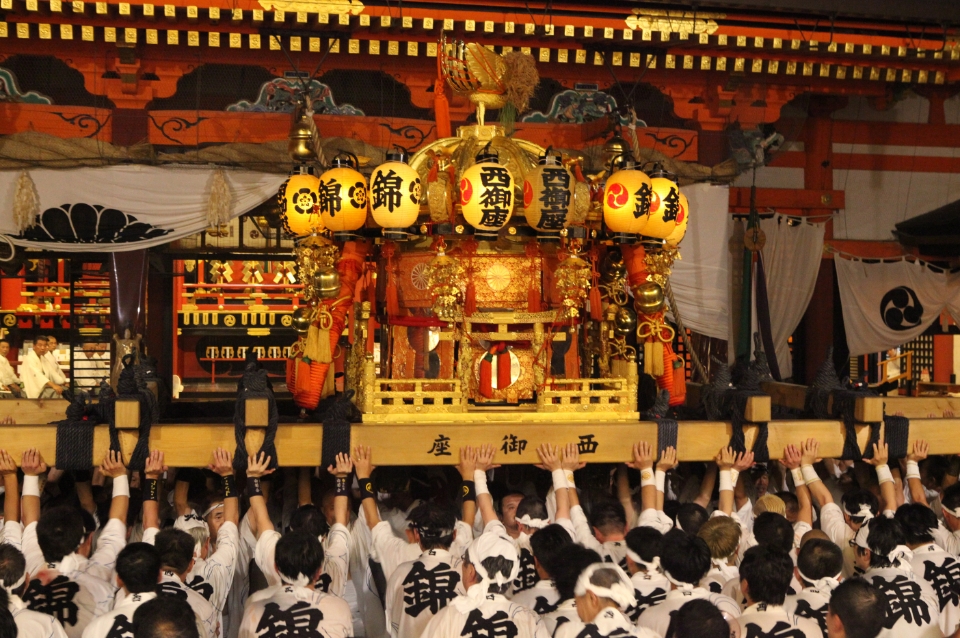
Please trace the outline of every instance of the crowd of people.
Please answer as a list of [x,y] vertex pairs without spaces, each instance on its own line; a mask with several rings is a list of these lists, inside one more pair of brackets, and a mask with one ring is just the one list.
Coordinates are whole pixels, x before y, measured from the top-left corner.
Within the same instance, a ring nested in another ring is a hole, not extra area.
[[958,460],[931,456],[922,440],[902,462],[888,463],[887,447],[881,440],[866,461],[820,459],[818,442],[812,439],[786,447],[781,460],[755,465],[753,455],[722,448],[713,463],[678,463],[675,448],[658,451],[643,441],[633,445],[632,462],[618,466],[582,463],[576,445],[538,447],[539,465],[499,467],[494,445],[460,449],[457,467],[375,468],[376,450],[360,447],[325,468],[278,469],[263,453],[241,460],[218,448],[208,469],[167,468],[161,451],[152,451],[142,472],[130,472],[114,451],[92,472],[65,472],[47,465],[38,450],[25,450],[19,462],[0,449],[4,515],[0,548],[0,638],[348,638],[826,638],[931,638],[957,635],[960,624],[960,489]]

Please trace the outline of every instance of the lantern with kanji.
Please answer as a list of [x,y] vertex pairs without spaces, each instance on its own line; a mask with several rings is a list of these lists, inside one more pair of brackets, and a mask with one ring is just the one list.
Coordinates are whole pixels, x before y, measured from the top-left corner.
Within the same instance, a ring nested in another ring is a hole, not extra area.
[[690,211],[688,200],[684,194],[680,192],[679,197],[680,202],[676,225],[673,231],[665,238],[665,242],[668,247],[673,248],[678,247],[686,232],[689,221]]
[[608,230],[616,235],[618,240],[624,243],[636,241],[638,235],[642,235],[649,220],[649,215],[652,191],[650,178],[638,168],[632,157],[626,155],[619,163],[618,170],[607,179],[604,191],[603,202],[604,221]]
[[476,156],[476,163],[463,172],[460,182],[460,203],[464,218],[476,231],[476,235],[485,236],[496,235],[509,219],[513,210],[514,178],[506,167],[499,164],[497,155],[488,151],[489,146]]
[[648,221],[643,231],[644,236],[660,239],[664,239],[670,235],[676,227],[680,209],[680,195],[675,176],[665,171],[659,165],[651,174],[651,193]]
[[323,224],[317,209],[319,198],[319,179],[305,166],[300,166],[281,186],[278,193],[278,203],[282,222],[284,230],[298,237],[309,235],[323,230]]
[[526,175],[523,186],[524,209],[528,225],[535,229],[543,236],[556,236],[569,222],[568,216],[573,206],[575,181],[574,176],[563,164],[561,155],[548,148],[539,159],[538,166]]
[[407,237],[405,230],[416,223],[419,214],[422,191],[421,180],[418,173],[406,162],[406,154],[402,151],[386,154],[387,162],[379,166],[373,173],[370,180],[370,208],[374,221],[383,228],[384,237],[398,239]]
[[342,151],[332,159],[332,168],[321,175],[318,188],[318,206],[323,225],[337,236],[348,236],[363,226],[366,219],[368,204],[366,181],[362,174],[356,170],[358,163],[356,157]]

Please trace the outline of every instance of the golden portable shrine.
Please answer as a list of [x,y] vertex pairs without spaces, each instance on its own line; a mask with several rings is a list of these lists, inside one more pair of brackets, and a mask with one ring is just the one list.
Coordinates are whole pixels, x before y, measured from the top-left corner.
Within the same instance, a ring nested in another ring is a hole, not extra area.
[[[668,308],[680,322],[678,310],[666,304],[670,270],[689,222],[690,209],[673,176],[657,165],[642,168],[622,144],[610,144],[606,183],[584,176],[581,158],[506,136],[503,125],[483,123],[485,105],[524,104],[537,80],[532,60],[520,52],[506,59],[474,43],[443,42],[438,64],[452,87],[476,103],[478,124],[460,127],[456,137],[439,139],[408,158],[401,148],[373,171],[368,185],[355,156],[339,153],[325,172],[316,171],[316,147],[307,114],[309,102],[294,114],[289,152],[301,162],[277,196],[285,229],[297,236],[296,261],[306,303],[292,315],[299,337],[288,360],[287,384],[297,404],[308,411],[335,391],[335,370],[341,369],[366,422],[485,421],[492,410],[514,412],[519,422],[637,421],[637,362],[669,393],[671,406],[685,401],[685,362],[675,349],[676,331],[666,317]],[[373,242],[360,241],[360,233],[373,226],[380,228]]]

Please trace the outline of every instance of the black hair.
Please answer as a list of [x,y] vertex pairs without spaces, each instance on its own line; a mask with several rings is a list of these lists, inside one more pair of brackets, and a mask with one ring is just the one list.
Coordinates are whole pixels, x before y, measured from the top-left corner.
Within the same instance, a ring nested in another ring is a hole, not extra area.
[[841,548],[831,541],[818,538],[812,538],[805,542],[799,552],[797,560],[797,566],[802,575],[814,581],[824,578],[836,576],[842,572],[844,560]]
[[780,498],[784,503],[786,513],[795,512],[799,511],[799,502],[795,494],[791,492],[779,492],[775,495]]
[[39,519],[37,527],[37,540],[47,562],[59,562],[66,556],[76,551],[83,540],[85,535],[84,526],[78,508],[67,506],[59,506],[44,512]]
[[12,613],[8,610],[9,600],[9,594],[2,588],[0,588],[0,637],[5,638],[17,638],[18,634],[18,628]]
[[556,565],[555,573],[551,573],[560,596],[560,600],[566,600],[573,599],[575,587],[581,573],[592,564],[603,561],[596,551],[586,548],[578,544],[571,544],[564,553],[564,559]]
[[395,494],[409,491],[410,479],[410,472],[411,468],[407,467],[393,466],[381,466],[376,469],[373,478],[377,490],[393,494]]
[[195,540],[188,532],[172,528],[160,530],[156,537],[155,544],[156,549],[159,554],[162,567],[170,568],[178,574],[183,574],[188,570],[194,555]]
[[538,519],[547,520],[549,517],[545,501],[537,496],[525,496],[517,506],[516,515],[518,519],[525,515],[529,515],[531,519]]
[[530,537],[530,545],[534,556],[544,569],[552,578],[559,562],[564,561],[567,548],[574,543],[568,532],[561,525],[551,524],[541,529],[535,534]]
[[133,616],[132,623],[134,638],[199,638],[199,632],[194,612],[185,598],[182,599],[170,594],[160,594],[155,599],[148,601],[137,608]]
[[[515,562],[502,556],[492,556],[481,560],[481,564],[489,577],[494,578],[499,574],[509,578]],[[488,593],[505,594],[512,585],[512,582],[506,582],[502,585],[498,585],[492,582],[489,586]]]
[[[875,518],[879,512],[879,500],[873,493],[867,490],[859,489],[847,493],[842,496],[841,501],[842,506],[845,511],[855,513],[859,511],[864,504],[868,505],[870,510]],[[863,523],[863,517],[852,515],[850,519],[856,523]]]
[[116,562],[116,569],[117,575],[123,582],[124,586],[129,593],[144,593],[152,591],[157,587],[161,565],[160,554],[154,546],[147,543],[138,542],[129,544],[119,552]]
[[321,568],[324,556],[323,549],[317,537],[301,530],[289,532],[278,540],[275,551],[275,560],[278,571],[285,577],[295,579],[302,575],[312,580]]
[[645,526],[640,526],[632,529],[626,534],[625,539],[628,548],[640,556],[642,560],[649,562],[660,555],[663,535],[660,531],[654,528]]
[[291,515],[289,526],[289,531],[301,530],[318,537],[327,535],[329,531],[330,527],[325,517],[318,507],[312,504],[306,504],[297,508]]
[[927,506],[919,503],[905,503],[898,508],[895,515],[895,520],[900,523],[907,544],[916,545],[933,542],[934,538],[931,530],[938,529],[938,520],[935,513]]
[[755,603],[765,603],[771,605],[782,605],[789,589],[794,567],[792,559],[788,553],[772,545],[758,545],[747,550],[739,567],[740,581],[747,581],[750,600]]
[[710,569],[711,559],[709,548],[704,540],[680,530],[674,529],[663,536],[660,555],[661,565],[664,571],[668,572],[672,578],[680,582],[697,585]]
[[2,581],[2,587],[11,587],[23,577],[26,570],[26,561],[22,552],[12,545],[5,543],[0,544],[0,581]]
[[411,511],[408,517],[409,524],[416,529],[420,536],[420,544],[423,549],[449,549],[453,541],[456,516],[453,510],[430,501],[424,501]]
[[696,599],[683,604],[672,616],[664,638],[685,638],[693,636],[700,638],[729,638],[730,632],[730,626],[718,608],[707,599]]
[[795,534],[793,527],[784,516],[771,512],[765,512],[758,515],[754,522],[753,532],[758,545],[769,545],[777,548],[785,552],[791,551],[793,547]]
[[609,501],[598,504],[591,510],[590,517],[590,526],[596,528],[605,534],[618,533],[623,533],[627,525],[625,510],[621,503],[614,501]]
[[955,483],[945,489],[941,499],[941,502],[943,507],[952,511],[956,511],[960,506],[960,483]]
[[35,344],[41,341],[48,341],[47,337],[43,335],[38,335],[34,337],[33,342]]
[[708,519],[707,511],[701,505],[694,503],[684,503],[678,507],[676,514],[676,520],[683,532],[691,535],[696,536],[704,522]]
[[951,465],[950,460],[944,456],[937,455],[929,457],[920,463],[920,468],[925,476],[925,483],[929,485],[940,486]]
[[832,592],[829,603],[829,612],[838,617],[843,625],[845,634],[849,638],[875,638],[883,627],[888,611],[888,602],[881,591],[863,579],[848,579],[843,582]]
[[881,516],[868,521],[869,529],[867,539],[867,543],[871,551],[870,567],[888,567],[893,565],[887,556],[896,546],[906,544],[906,538],[902,527],[897,520],[885,516]]

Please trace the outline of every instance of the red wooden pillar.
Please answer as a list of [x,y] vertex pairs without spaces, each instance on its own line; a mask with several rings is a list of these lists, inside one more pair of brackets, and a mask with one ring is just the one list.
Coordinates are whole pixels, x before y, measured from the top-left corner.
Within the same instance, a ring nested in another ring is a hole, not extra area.
[[932,381],[936,383],[949,383],[954,367],[954,352],[953,343],[954,335],[934,335],[933,340],[933,360]]

